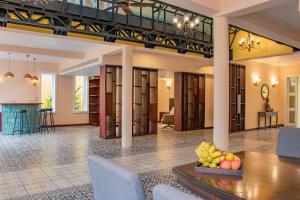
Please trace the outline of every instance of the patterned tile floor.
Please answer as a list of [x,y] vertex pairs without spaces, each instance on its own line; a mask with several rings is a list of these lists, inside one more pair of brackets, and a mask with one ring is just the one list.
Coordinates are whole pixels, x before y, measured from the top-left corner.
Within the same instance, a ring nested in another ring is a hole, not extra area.
[[[205,130],[177,133],[169,129],[161,130],[157,136],[153,135],[134,138],[134,147],[131,149],[121,149],[121,139],[108,140],[98,139],[98,128],[86,126],[84,127],[70,127],[60,128],[54,133],[39,135],[41,134],[18,136],[0,136],[0,199],[93,199],[91,186],[91,182],[87,168],[86,159],[88,155],[101,155],[139,174],[143,180],[148,199],[151,199],[151,193],[153,186],[159,183],[166,183],[174,186],[188,193],[189,191],[177,184],[175,175],[171,171],[172,167],[191,162],[195,160],[194,149],[202,140],[208,140],[212,138],[212,130]],[[243,150],[257,151],[269,153],[274,153],[277,135],[277,129],[266,129],[268,130],[252,131],[234,134],[230,136],[230,150],[235,152]]]

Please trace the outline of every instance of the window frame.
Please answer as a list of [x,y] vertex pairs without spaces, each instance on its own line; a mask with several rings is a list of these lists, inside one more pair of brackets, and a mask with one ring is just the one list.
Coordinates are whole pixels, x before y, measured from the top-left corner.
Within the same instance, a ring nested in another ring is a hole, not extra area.
[[77,76],[74,76],[73,79],[73,100],[72,107],[73,113],[77,114],[84,113],[88,113],[89,111],[89,78],[88,76],[78,75],[78,76],[83,77],[84,77],[85,86],[84,99],[85,99],[84,102],[85,103],[84,108],[86,109],[79,111],[75,110],[76,94],[76,78]]
[[40,74],[40,99],[42,104],[43,104],[42,95],[42,77],[44,74],[48,75],[52,75],[53,78],[54,76],[54,81],[52,86],[54,89],[54,91],[52,95],[54,95],[54,100],[52,100],[52,103],[53,113],[56,113],[57,111],[57,74],[56,72],[46,71],[41,71]]

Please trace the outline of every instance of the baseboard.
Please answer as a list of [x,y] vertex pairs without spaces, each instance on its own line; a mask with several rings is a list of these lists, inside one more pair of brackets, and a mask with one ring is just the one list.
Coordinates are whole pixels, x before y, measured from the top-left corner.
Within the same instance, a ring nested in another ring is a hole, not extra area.
[[82,126],[91,125],[88,123],[84,123],[82,124],[65,124],[55,125],[55,127],[63,127],[76,126]]
[[[261,127],[258,129],[259,128],[254,128],[246,129],[243,131],[250,131],[259,130],[263,130],[264,128],[265,127]],[[279,124],[278,127],[284,127],[284,125],[283,124]],[[272,126],[271,128],[278,128],[276,126]],[[266,129],[270,128],[271,127],[267,126]]]

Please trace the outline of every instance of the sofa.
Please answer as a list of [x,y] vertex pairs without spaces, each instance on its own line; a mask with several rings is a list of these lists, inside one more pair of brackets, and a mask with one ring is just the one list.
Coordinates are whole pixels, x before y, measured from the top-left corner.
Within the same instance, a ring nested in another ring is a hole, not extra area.
[[[122,167],[117,165],[110,161],[102,157],[98,156],[88,156],[88,166],[92,180],[93,189],[94,195],[94,200],[145,200],[146,198],[143,185],[138,175]],[[197,200],[197,198],[188,194],[182,192],[176,189],[166,185],[159,185],[154,188],[153,194],[154,200]]]
[[167,185],[162,184],[154,187],[153,192],[153,200],[199,200],[199,198],[196,198],[196,197],[186,193],[180,191],[172,187]]
[[279,134],[277,144],[277,155],[282,156],[298,158],[300,158],[300,128],[280,128],[279,130]]

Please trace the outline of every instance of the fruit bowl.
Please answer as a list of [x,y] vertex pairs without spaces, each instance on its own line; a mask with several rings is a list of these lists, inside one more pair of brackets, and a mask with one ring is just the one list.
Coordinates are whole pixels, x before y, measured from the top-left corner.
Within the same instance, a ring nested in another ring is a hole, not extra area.
[[243,168],[242,163],[239,157],[231,152],[226,152],[219,149],[216,146],[213,142],[209,142],[203,141],[195,150],[195,152],[198,158],[198,163],[196,167],[195,168],[196,172],[203,173],[214,174],[225,175],[238,176],[242,176],[243,172]]
[[210,174],[220,175],[233,176],[239,176],[239,177],[243,176],[243,166],[242,164],[239,170],[224,169],[218,168],[213,168],[205,167],[202,165],[200,165],[199,162],[195,168],[195,172],[199,173]]

